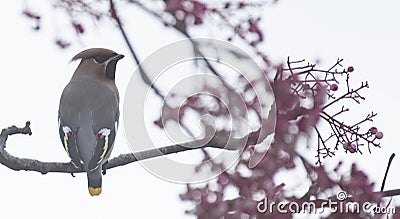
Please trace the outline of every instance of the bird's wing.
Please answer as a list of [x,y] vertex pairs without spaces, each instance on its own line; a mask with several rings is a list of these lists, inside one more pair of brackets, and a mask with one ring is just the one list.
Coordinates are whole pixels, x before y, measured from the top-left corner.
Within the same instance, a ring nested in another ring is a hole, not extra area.
[[115,121],[114,127],[105,127],[99,130],[96,134],[96,145],[94,153],[88,165],[88,170],[93,170],[97,168],[108,159],[112,150],[117,130],[118,126],[118,121]]
[[63,123],[63,118],[59,117],[59,135],[65,150],[71,159],[74,166],[78,167],[82,165],[83,163],[79,155],[76,142],[76,130],[74,130],[67,125]]

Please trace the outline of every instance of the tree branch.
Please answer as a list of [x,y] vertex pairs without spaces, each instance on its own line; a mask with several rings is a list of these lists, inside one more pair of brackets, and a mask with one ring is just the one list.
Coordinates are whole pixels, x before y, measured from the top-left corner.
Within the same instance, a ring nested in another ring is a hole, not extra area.
[[165,97],[161,92],[152,82],[149,78],[145,71],[140,63],[141,63],[136,53],[133,48],[132,44],[131,44],[126,32],[119,17],[115,8],[115,6],[113,0],[110,0],[110,9],[111,17],[116,21],[118,29],[119,29],[130,52],[138,67],[143,81],[154,90],[157,95],[162,99],[166,98]]
[[[86,172],[82,167],[77,168],[70,162],[66,163],[58,162],[44,162],[32,159],[22,158],[16,157],[8,153],[5,149],[8,137],[15,134],[25,134],[31,135],[30,122],[26,122],[26,127],[20,128],[13,126],[3,129],[0,135],[0,163],[13,170],[20,171],[18,170],[35,171],[44,174],[51,172],[70,173]],[[156,148],[138,152],[125,154],[122,154],[110,160],[104,164],[103,169],[109,169],[124,165],[141,160],[152,158],[175,153],[201,148],[210,146],[203,140],[197,140],[186,143],[173,145],[160,148]]]
[[[140,74],[144,83],[154,90],[155,94],[160,97],[163,102],[165,98],[165,95],[161,93],[160,89],[151,81],[148,75],[144,69],[141,64],[141,62],[131,44],[127,34],[119,16],[118,15],[117,11],[115,8],[114,2],[113,0],[109,0],[111,17],[116,21],[117,25],[118,28],[121,33],[126,44],[131,54],[139,69]],[[193,133],[190,131],[188,127],[182,124],[182,128],[192,137],[194,137]],[[142,8],[145,9],[145,7]]]

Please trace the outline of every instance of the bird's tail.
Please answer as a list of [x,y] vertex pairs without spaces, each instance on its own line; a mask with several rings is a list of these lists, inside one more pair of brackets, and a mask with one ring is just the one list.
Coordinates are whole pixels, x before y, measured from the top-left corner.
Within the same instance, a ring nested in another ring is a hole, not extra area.
[[100,195],[100,194],[102,191],[101,184],[102,186],[102,179],[101,166],[91,171],[89,169],[87,173],[88,185],[88,190],[91,196]]

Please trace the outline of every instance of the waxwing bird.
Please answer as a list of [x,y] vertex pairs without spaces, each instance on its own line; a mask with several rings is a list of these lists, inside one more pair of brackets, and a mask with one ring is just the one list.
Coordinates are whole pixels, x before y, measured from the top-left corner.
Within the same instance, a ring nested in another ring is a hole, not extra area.
[[101,187],[102,183],[102,166],[108,159],[112,150],[118,126],[119,112],[119,94],[115,82],[116,63],[125,56],[111,50],[100,48],[91,48],[83,51],[74,56],[71,61],[77,60],[81,60],[70,81],[64,89],[60,99],[58,118],[60,139],[73,164],[77,167],[83,167],[87,173],[88,184],[88,188],[90,195],[99,195],[102,191]]

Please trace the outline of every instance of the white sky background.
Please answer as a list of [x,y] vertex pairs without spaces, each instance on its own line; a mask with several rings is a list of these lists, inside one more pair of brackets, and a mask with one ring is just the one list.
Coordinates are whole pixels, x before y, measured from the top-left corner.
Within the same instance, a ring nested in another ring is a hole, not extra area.
[[[284,60],[289,55],[295,59],[321,60],[321,64],[327,67],[335,62],[338,57],[345,58],[344,64],[355,66],[355,71],[351,79],[357,85],[368,79],[371,88],[363,92],[368,99],[361,105],[355,105],[349,113],[350,117],[362,117],[372,110],[379,114],[374,124],[385,133],[381,149],[373,149],[371,155],[365,149],[363,155],[346,155],[341,150],[335,160],[356,161],[369,175],[379,189],[390,153],[398,151],[397,113],[400,109],[398,86],[400,79],[398,65],[400,46],[400,2],[393,0],[374,1],[356,0],[352,1],[338,0],[333,1],[303,0],[293,1],[283,0],[275,6],[267,7],[264,18],[266,34],[266,50],[275,61]],[[0,128],[15,124],[21,126],[28,120],[32,122],[33,136],[11,136],[7,142],[7,150],[14,155],[47,161],[69,161],[59,141],[57,125],[57,114],[59,99],[62,91],[72,74],[78,63],[68,63],[71,57],[83,49],[93,47],[101,47],[110,48],[127,56],[118,63],[116,80],[123,101],[124,90],[135,66],[118,31],[114,29],[109,22],[105,22],[95,28],[88,28],[82,39],[66,50],[61,50],[53,44],[55,36],[71,35],[67,27],[55,27],[59,24],[67,24],[61,13],[52,11],[46,0],[31,6],[43,15],[42,31],[35,33],[30,30],[30,22],[21,15],[23,4],[19,1],[2,1],[0,8],[2,24],[2,33],[0,42],[2,70],[0,84],[1,101]],[[138,163],[110,170],[103,178],[103,193],[98,197],[90,197],[87,191],[87,183],[85,174],[76,174],[75,179],[68,174],[49,173],[45,176],[35,172],[17,172],[0,165],[0,199],[1,218],[79,218],[88,217],[92,218],[127,217],[131,215],[140,218],[185,218],[184,211],[189,206],[180,201],[178,194],[185,190],[184,186],[166,182],[145,171]],[[141,59],[158,48],[181,38],[171,30],[167,30],[152,18],[133,7],[122,9],[125,20],[129,20],[127,31]],[[400,167],[400,157],[395,157],[386,185],[386,189],[400,188],[400,179],[396,173]],[[129,151],[122,132],[119,132],[113,154],[125,153]],[[309,155],[314,156],[315,151],[311,150]]]

